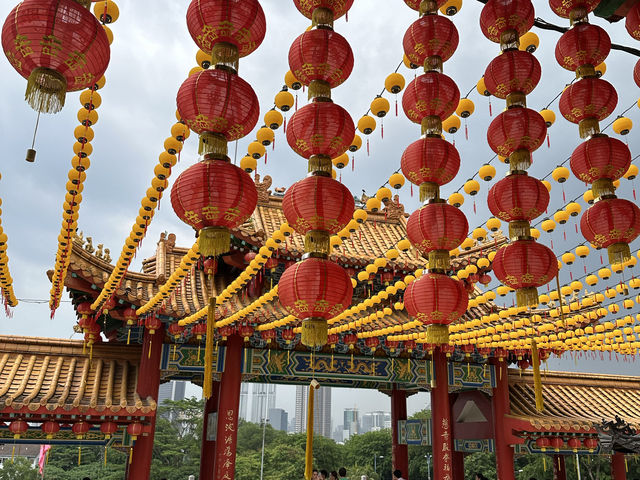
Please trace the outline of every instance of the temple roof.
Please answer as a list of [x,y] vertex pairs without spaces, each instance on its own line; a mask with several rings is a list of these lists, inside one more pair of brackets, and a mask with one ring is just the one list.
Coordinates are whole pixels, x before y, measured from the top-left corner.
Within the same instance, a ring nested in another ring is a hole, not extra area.
[[554,429],[566,431],[581,431],[591,430],[603,420],[614,420],[616,414],[640,432],[640,377],[586,373],[548,372],[542,374],[544,409],[541,413],[536,410],[532,371],[509,370],[509,390],[512,416],[527,422],[536,430],[549,430]]
[[155,414],[156,403],[153,398],[140,398],[136,392],[140,351],[140,346],[94,345],[91,360],[87,351],[83,351],[83,341],[32,337],[0,336],[0,414],[25,413],[35,415],[61,415],[66,416],[78,414],[117,416],[147,416]]

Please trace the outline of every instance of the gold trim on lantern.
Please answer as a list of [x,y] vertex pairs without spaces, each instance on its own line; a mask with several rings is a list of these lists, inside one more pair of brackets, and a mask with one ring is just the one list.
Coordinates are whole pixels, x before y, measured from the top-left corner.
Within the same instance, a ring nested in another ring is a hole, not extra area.
[[524,219],[519,221],[515,221],[509,222],[509,236],[511,240],[515,240],[529,238],[531,237],[531,230],[530,223]]
[[216,256],[226,253],[230,250],[230,231],[224,227],[213,227],[206,227],[200,230],[198,240],[198,247],[201,255],[205,257]]
[[533,287],[524,287],[516,290],[516,303],[518,307],[524,307],[538,305],[539,301],[537,288]]
[[576,77],[579,79],[587,77],[597,77],[597,73],[594,66],[592,65],[585,64],[585,65],[578,66],[578,67],[575,72],[576,73]]
[[212,50],[212,65],[218,68],[234,71],[232,72],[237,74],[239,65],[239,54],[237,46],[227,42],[221,42],[214,44]]
[[425,341],[429,344],[449,344],[449,330],[447,325],[435,324],[431,324],[426,327]]
[[509,167],[511,173],[524,172],[530,167],[531,163],[531,154],[528,150],[524,149],[520,149],[513,152],[509,157]]
[[313,10],[312,17],[312,26],[317,27],[322,27],[326,28],[333,29],[334,18],[334,14],[332,10],[328,8],[324,7],[318,7]]
[[600,198],[609,195],[614,195],[616,190],[612,179],[606,178],[601,178],[594,181],[592,185],[592,192],[595,198]]
[[518,107],[526,107],[526,95],[521,92],[513,92],[508,94],[506,98],[506,106],[509,110],[509,108]]
[[419,189],[419,198],[421,202],[425,202],[433,199],[434,200],[439,198],[439,184],[432,182],[425,182],[420,184]]
[[322,98],[331,99],[331,88],[328,82],[319,79],[317,80],[312,80],[309,85],[308,90],[308,99],[312,100],[315,98]]
[[211,154],[216,159],[221,159],[226,160],[228,151],[227,146],[227,141],[225,137],[219,133],[209,132],[206,131],[200,134],[199,141],[199,145],[198,154],[203,155]]
[[331,174],[333,165],[332,164],[331,158],[325,155],[312,155],[308,160],[308,172],[313,174],[322,173],[326,173]]
[[571,26],[580,23],[588,23],[588,12],[586,8],[582,6],[578,6],[571,11],[569,15],[570,22]]
[[327,344],[328,334],[328,326],[326,320],[322,318],[311,317],[302,320],[301,339],[302,344],[310,348],[321,347]]
[[443,73],[443,61],[441,57],[437,55],[433,55],[435,56],[430,56],[426,57],[423,66],[425,72],[434,72]]
[[600,128],[599,121],[595,118],[587,118],[579,121],[579,133],[581,138],[585,139],[600,133]]
[[450,267],[450,256],[448,250],[433,250],[428,253],[428,269],[431,271],[447,271]]
[[431,14],[436,14],[438,9],[438,3],[434,0],[421,0],[419,7],[419,12],[420,16]]
[[56,113],[62,110],[65,103],[65,99],[67,84],[65,77],[57,71],[48,68],[40,67],[36,67],[31,73],[28,78],[25,99],[30,106],[35,110],[42,113]]
[[517,30],[511,29],[503,31],[500,37],[500,45],[501,51],[512,50],[519,48],[520,44],[519,36]]
[[422,135],[437,137],[441,137],[442,133],[442,121],[439,116],[431,115],[423,118],[421,122],[421,127]]
[[92,2],[91,0],[74,0],[83,7],[89,9]]
[[312,253],[329,254],[331,249],[330,242],[330,233],[325,230],[311,230],[306,233],[304,241],[304,248],[306,253]]
[[630,248],[627,243],[616,243],[607,247],[608,257],[610,264],[621,263],[629,261],[631,257]]

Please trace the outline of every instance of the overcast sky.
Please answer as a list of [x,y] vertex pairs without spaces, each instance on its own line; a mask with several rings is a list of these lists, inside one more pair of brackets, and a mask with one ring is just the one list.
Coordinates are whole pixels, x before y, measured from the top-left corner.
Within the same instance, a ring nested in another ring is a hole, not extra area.
[[[115,37],[105,88],[100,91],[102,99],[93,147],[78,224],[86,236],[92,236],[94,245],[102,243],[117,257],[139,209],[139,203],[149,185],[158,156],[175,118],[175,95],[190,68],[194,66],[196,48],[187,31],[184,15],[189,1],[156,0],[151,8],[148,2],[120,0],[120,19],[111,26]],[[5,60],[0,61],[1,86],[0,128],[5,147],[1,167],[2,225],[9,238],[10,268],[20,305],[13,311],[13,318],[0,321],[0,333],[70,338],[75,317],[69,303],[63,303],[53,320],[49,319],[48,299],[50,284],[44,272],[53,267],[67,176],[73,154],[73,130],[77,125],[78,93],[69,94],[63,112],[53,116],[42,116],[36,147],[38,154],[35,165],[24,162],[25,151],[30,145],[36,115],[23,100],[26,83]],[[345,107],[357,122],[402,57],[402,35],[417,15],[400,0],[356,0],[346,23],[344,18],[336,22],[335,29],[348,39],[355,53],[355,66],[350,79],[332,93],[335,101]],[[289,44],[310,24],[288,0],[261,0],[267,19],[267,36],[258,50],[240,62],[240,75],[252,84],[261,102],[261,116],[273,104],[273,97],[283,84]],[[364,189],[371,196],[398,167],[402,150],[419,136],[419,127],[406,120],[400,107],[399,117],[394,116],[393,96],[388,95],[393,107],[384,124],[384,140],[379,127],[370,137],[370,157],[364,147],[356,155],[356,172],[346,167],[341,178],[355,195]],[[463,95],[476,84],[491,59],[498,54],[498,47],[483,36],[477,22],[483,4],[468,0],[459,14],[452,18],[460,32],[460,46],[451,60],[445,63],[445,72],[457,82]],[[486,142],[486,129],[490,121],[488,100],[473,91],[470,97],[476,104],[476,113],[468,120],[469,140],[465,140],[463,130],[454,137],[462,158],[462,168],[456,179],[443,189],[444,196],[457,189],[493,155]],[[536,55],[543,67],[540,85],[527,100],[530,108],[543,109],[573,76],[555,63],[554,50],[559,33],[534,30],[542,39]],[[531,174],[542,177],[567,158],[580,141],[576,126],[561,118],[555,101],[552,106],[559,118],[550,131],[551,149],[545,145],[535,153]],[[276,134],[276,150],[268,150],[268,166],[259,160],[259,173],[273,176],[273,187],[289,185],[306,174],[306,162],[289,150],[281,128]],[[165,197],[151,225],[134,267],[139,271],[140,259],[153,255],[161,231],[175,232],[179,245],[190,246],[194,238],[191,229],[178,220]],[[626,53],[611,51],[606,77],[619,91],[618,113],[635,103],[640,92],[631,77],[636,58]],[[356,401],[363,412],[387,408],[388,400],[376,392],[359,393],[356,398],[348,389],[334,392],[334,418]],[[572,219],[565,227],[566,243],[561,229],[540,239],[549,245],[553,238],[556,254],[583,241]],[[475,212],[469,197],[463,208],[473,228],[487,219],[486,196],[489,185],[482,181]],[[564,362],[559,368],[620,372],[636,370],[627,363]],[[171,179],[196,160],[197,140],[192,134]],[[621,22],[607,28],[614,42],[636,46]],[[569,22],[553,15],[544,1],[536,1],[537,16],[564,26]],[[288,387],[279,390],[278,404],[293,412],[293,389]],[[584,185],[573,177],[565,186],[567,200],[583,193]],[[399,193],[409,212],[418,206],[417,194],[411,199],[407,185]],[[554,208],[564,204],[561,187],[554,183],[551,197]],[[426,394],[410,398],[410,411],[426,406]],[[635,130],[627,137],[633,155],[638,154],[639,139]],[[632,182],[623,180],[620,196],[632,198]],[[253,134],[238,142],[238,159],[244,154]],[[6,17],[14,3],[1,2],[0,17]],[[503,109],[503,102],[493,98],[493,116]],[[600,265],[598,255],[591,255],[589,269]],[[495,161],[499,179],[508,169]],[[576,262],[573,275],[582,276],[582,263]],[[408,84],[415,73],[401,68]],[[563,284],[571,280],[566,267],[561,274]],[[636,106],[627,115],[639,122]],[[298,93],[299,106],[306,102],[305,94]],[[637,252],[637,240],[631,248]]]

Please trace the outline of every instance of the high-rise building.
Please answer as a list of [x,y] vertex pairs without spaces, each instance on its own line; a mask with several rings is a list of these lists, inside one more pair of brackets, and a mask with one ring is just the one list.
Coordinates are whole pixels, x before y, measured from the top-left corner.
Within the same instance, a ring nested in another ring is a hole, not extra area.
[[166,400],[176,401],[183,400],[185,397],[186,381],[178,380],[172,380],[160,385],[158,395],[158,405],[162,405],[162,403]]
[[344,418],[343,436],[343,440],[346,441],[353,435],[361,433],[360,427],[359,410],[356,408],[348,408],[344,409],[343,420]]
[[268,414],[268,420],[270,424],[274,429],[287,432],[288,427],[288,413],[284,410],[280,408],[270,408]]
[[242,420],[248,421],[247,408],[249,401],[249,392],[250,384],[242,382],[241,385],[239,407],[239,418],[244,419]]
[[[329,438],[331,437],[331,387],[320,387],[314,391],[314,433]],[[308,394],[309,390],[309,386],[302,386],[298,385],[296,389],[295,426],[294,433],[300,433],[306,431]]]
[[239,417],[247,421],[255,423],[259,423],[267,417],[269,409],[275,408],[276,392],[276,385],[272,384],[242,383],[241,386],[239,412]]
[[367,413],[362,416],[362,433],[366,433],[368,432],[391,428],[391,416],[389,412],[377,411]]

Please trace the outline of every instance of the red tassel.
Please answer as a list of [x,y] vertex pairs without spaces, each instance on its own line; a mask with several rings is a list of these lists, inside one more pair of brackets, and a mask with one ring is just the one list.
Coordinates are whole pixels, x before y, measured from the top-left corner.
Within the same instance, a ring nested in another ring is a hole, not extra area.
[[355,157],[356,156],[352,155],[352,172],[354,171],[355,165]]
[[466,118],[465,121],[465,139],[467,140],[469,139],[468,132],[468,128]]
[[553,245],[553,241],[552,239],[550,243],[551,244],[551,248],[553,251],[554,247]]
[[549,149],[550,147],[550,137],[548,133],[546,137],[547,141],[547,145]]
[[276,141],[274,136],[274,140],[272,142],[272,151],[275,150],[275,143]]
[[489,100],[489,111],[491,117],[492,115],[492,106],[490,98]]
[[578,227],[576,222],[575,227],[576,234],[580,233],[578,231]]
[[567,240],[566,234],[566,231],[563,231],[564,242],[565,241]]
[[367,156],[371,155],[370,154],[370,151],[369,140],[367,137],[367,141],[366,144],[367,142],[366,148],[367,146]]
[[384,125],[382,121],[381,122],[381,138],[384,139]]
[[340,172],[339,178],[339,182],[342,183],[342,173]]
[[412,198],[413,196],[413,184],[411,184],[410,187],[410,192]]
[[398,114],[398,107],[397,96],[396,94],[395,107],[395,115],[397,118]]
[[268,152],[265,152],[264,158],[264,162],[265,166],[267,164],[267,160]]
[[297,113],[298,107],[298,96],[296,93],[295,100],[295,110]]
[[348,9],[345,14],[345,19],[347,23],[349,20],[348,16],[349,14]]
[[570,280],[573,281],[573,275],[571,271],[569,272],[570,274]]
[[286,128],[287,120],[285,115],[283,125],[283,132],[286,133]]
[[601,265],[605,264],[603,262],[603,258],[601,253],[600,255],[600,259],[601,263]]
[[566,196],[564,188],[564,184],[562,189],[563,197],[563,201],[566,205]]
[[636,192],[635,187],[632,192],[633,194],[634,202],[636,199]]
[[476,211],[476,203],[474,199],[473,206],[474,214],[478,213]]
[[455,136],[452,140],[452,144],[455,148]]

